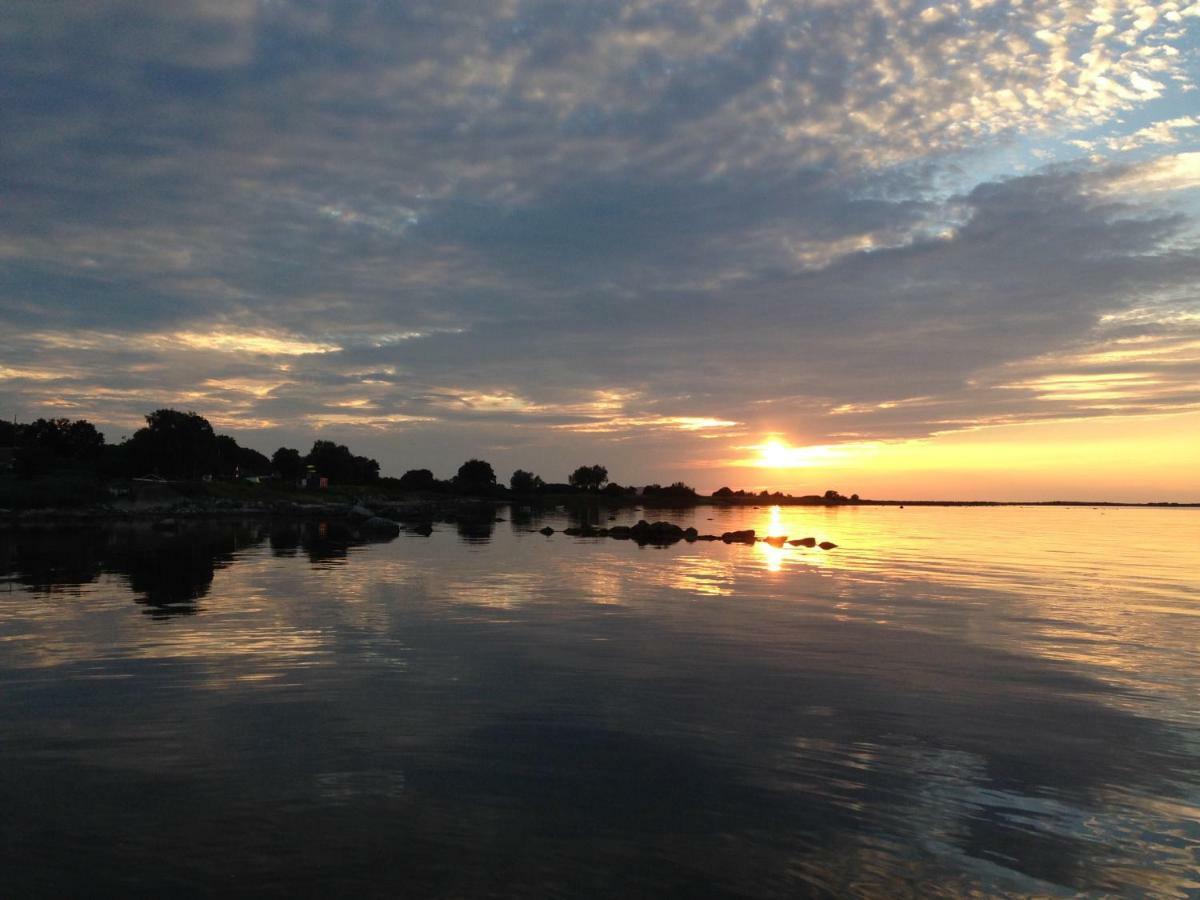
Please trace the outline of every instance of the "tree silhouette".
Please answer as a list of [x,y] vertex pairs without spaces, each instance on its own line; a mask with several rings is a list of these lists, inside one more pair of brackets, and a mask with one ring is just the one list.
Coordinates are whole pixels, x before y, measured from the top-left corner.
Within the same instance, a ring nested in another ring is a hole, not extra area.
[[519,469],[512,474],[510,481],[510,487],[515,492],[523,494],[534,493],[545,485],[542,478],[530,472]]
[[89,421],[60,418],[46,419],[40,418],[31,423],[22,425],[6,423],[5,437],[17,447],[16,468],[22,477],[35,477],[56,469],[71,468],[76,470],[93,467],[99,460],[105,445],[103,436]]
[[207,420],[194,412],[183,412],[171,409],[160,409],[146,416],[147,425],[136,432],[129,441],[130,459],[138,474],[155,473],[168,477],[195,479],[213,472],[217,459],[217,440],[211,425]]
[[694,498],[697,494],[692,487],[681,481],[677,481],[665,487],[657,484],[646,485],[642,492],[644,496],[677,497],[688,498]]
[[379,475],[379,464],[375,460],[353,455],[347,447],[327,440],[319,440],[314,442],[312,449],[306,458],[306,463],[314,468],[317,475],[329,478],[332,482],[347,484],[364,484],[376,481]]
[[281,447],[276,450],[271,459],[272,466],[282,479],[293,482],[298,481],[304,474],[305,466],[299,450],[291,448]]
[[406,471],[398,481],[398,487],[405,491],[434,491],[437,487],[437,482],[431,470],[427,469],[415,469]]
[[568,481],[575,488],[597,492],[608,479],[607,469],[603,466],[597,464],[590,466],[580,466],[570,475]]
[[472,459],[463,463],[459,468],[454,480],[456,486],[459,490],[468,491],[490,490],[496,483],[496,477],[492,466],[484,460]]

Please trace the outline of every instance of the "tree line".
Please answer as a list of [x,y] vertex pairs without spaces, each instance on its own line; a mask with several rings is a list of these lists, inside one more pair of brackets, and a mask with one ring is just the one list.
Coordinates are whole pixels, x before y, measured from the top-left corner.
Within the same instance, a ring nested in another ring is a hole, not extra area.
[[301,480],[309,471],[347,484],[367,484],[379,480],[379,462],[352,453],[346,446],[318,439],[306,455],[293,448],[281,447],[269,458],[255,449],[241,446],[232,436],[217,433],[209,421],[198,413],[161,408],[145,416],[146,425],[118,444],[109,444],[93,424],[83,419],[41,418],[29,423],[0,422],[0,448],[13,448],[12,467],[18,477],[35,478],[57,474],[88,474],[102,478],[129,478],[155,476],[170,480],[199,480],[206,477],[226,479],[274,475],[287,480]]
[[[254,449],[242,446],[231,436],[218,433],[207,419],[194,412],[163,408],[145,415],[145,425],[119,444],[109,444],[93,424],[83,419],[41,418],[29,423],[0,422],[0,448],[14,448],[12,467],[18,478],[35,479],[50,476],[90,477],[100,479],[158,477],[168,480],[195,481],[207,478],[226,480],[249,477],[275,477],[294,484],[313,474],[337,485],[375,485],[407,492],[448,493],[496,496],[509,493],[520,495],[590,493],[614,498],[638,494],[638,488],[610,482],[607,467],[597,464],[578,466],[563,483],[548,482],[539,475],[519,468],[513,473],[507,486],[500,483],[491,464],[478,458],[465,461],[450,480],[437,479],[430,469],[411,469],[398,478],[381,477],[379,463],[331,441],[317,439],[306,454],[295,448],[280,447],[269,457]],[[696,491],[680,481],[665,487],[656,484],[644,486],[642,494],[670,497],[696,497]]]
[[[118,444],[109,444],[93,424],[83,419],[41,418],[29,423],[0,422],[0,449],[13,448],[12,468],[18,478],[36,479],[48,476],[92,480],[156,476],[169,480],[197,481],[207,477],[226,480],[249,477],[273,477],[295,484],[310,476],[325,477],[335,486],[372,485],[404,492],[462,494],[485,496],[591,494],[615,498],[639,494],[666,502],[684,502],[699,497],[693,488],[680,480],[668,485],[626,486],[610,481],[607,468],[598,464],[578,466],[563,483],[549,482],[532,472],[517,468],[506,485],[500,483],[491,464],[478,458],[465,461],[451,479],[437,479],[430,469],[410,469],[399,478],[381,477],[378,461],[352,452],[347,446],[326,440],[315,440],[307,454],[295,448],[280,447],[269,457],[254,449],[240,446],[232,436],[217,433],[209,421],[199,414],[164,408],[145,415],[146,425]],[[791,495],[763,490],[757,493],[721,487],[712,498],[733,502],[791,500]],[[857,493],[848,498],[831,490],[800,499],[830,503],[858,501]]]

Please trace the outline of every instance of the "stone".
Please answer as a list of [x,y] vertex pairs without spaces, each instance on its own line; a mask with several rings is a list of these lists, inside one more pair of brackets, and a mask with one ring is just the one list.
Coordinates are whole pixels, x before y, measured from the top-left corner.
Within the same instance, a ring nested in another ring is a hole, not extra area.
[[792,540],[787,543],[793,546],[802,546],[811,548],[816,546],[816,539],[812,537],[807,537],[800,539]]
[[361,527],[363,531],[380,535],[384,534],[395,536],[399,534],[401,529],[398,523],[385,518],[373,516],[362,523]]
[[412,526],[409,530],[413,533],[428,537],[433,533],[433,526],[431,522],[422,522]]
[[555,533],[553,528],[547,526],[540,529],[539,533],[548,536],[552,535]]
[[722,534],[721,539],[726,543],[737,543],[752,544],[756,541],[755,529],[748,529],[742,530],[726,532]]
[[768,536],[762,539],[765,543],[777,548],[781,548],[787,540],[787,536]]
[[637,524],[630,529],[630,537],[641,544],[665,545],[679,541],[684,538],[684,529],[677,525],[663,521],[649,523],[644,520],[640,520]]
[[818,545],[821,549],[826,550],[831,550],[837,547],[837,544],[829,541],[823,541]]

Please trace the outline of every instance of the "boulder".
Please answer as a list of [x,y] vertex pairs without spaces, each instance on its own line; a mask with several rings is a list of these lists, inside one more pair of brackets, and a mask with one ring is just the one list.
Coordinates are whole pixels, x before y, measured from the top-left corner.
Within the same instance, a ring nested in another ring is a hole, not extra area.
[[431,522],[423,522],[410,526],[409,531],[419,535],[429,537],[433,532],[433,526]]
[[787,536],[768,536],[762,539],[765,543],[777,548],[781,548],[787,540]]
[[692,542],[697,540],[699,536],[698,530],[693,527],[691,527],[684,529],[683,536],[685,541]]
[[649,523],[644,520],[640,520],[637,524],[630,529],[630,537],[641,544],[665,545],[679,541],[684,538],[684,529],[677,525],[663,521]]
[[608,536],[615,539],[627,540],[632,538],[632,529],[628,526],[612,526],[608,531]]
[[555,533],[553,528],[547,526],[540,529],[539,533],[548,536],[552,535]]
[[364,532],[368,532],[374,535],[386,535],[395,536],[399,534],[401,529],[398,523],[385,518],[373,516],[362,523],[361,528]]
[[829,541],[822,541],[818,546],[822,549],[827,551],[835,548],[839,545]]
[[800,539],[792,540],[787,543],[793,546],[797,546],[812,547],[816,546],[816,539],[812,537],[807,537]]
[[756,539],[755,529],[742,530],[726,532],[722,534],[721,539],[726,543],[736,543],[753,544]]

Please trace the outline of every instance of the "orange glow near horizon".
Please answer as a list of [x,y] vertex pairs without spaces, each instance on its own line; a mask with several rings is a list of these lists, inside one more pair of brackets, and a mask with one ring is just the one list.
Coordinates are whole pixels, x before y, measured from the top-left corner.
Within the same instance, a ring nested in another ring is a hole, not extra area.
[[747,448],[757,451],[757,456],[740,464],[761,468],[780,469],[810,468],[842,463],[869,455],[877,445],[873,443],[858,443],[799,446],[792,446],[777,435],[771,435],[763,443]]
[[779,490],[799,495],[834,490],[880,499],[1015,500],[1083,500],[1200,502],[1200,415],[1200,411],[1173,415],[1088,419],[996,426],[950,432],[919,440],[860,442],[837,445],[793,446],[779,434],[770,434],[761,443],[743,448],[752,452],[745,457],[709,466],[703,486]]

